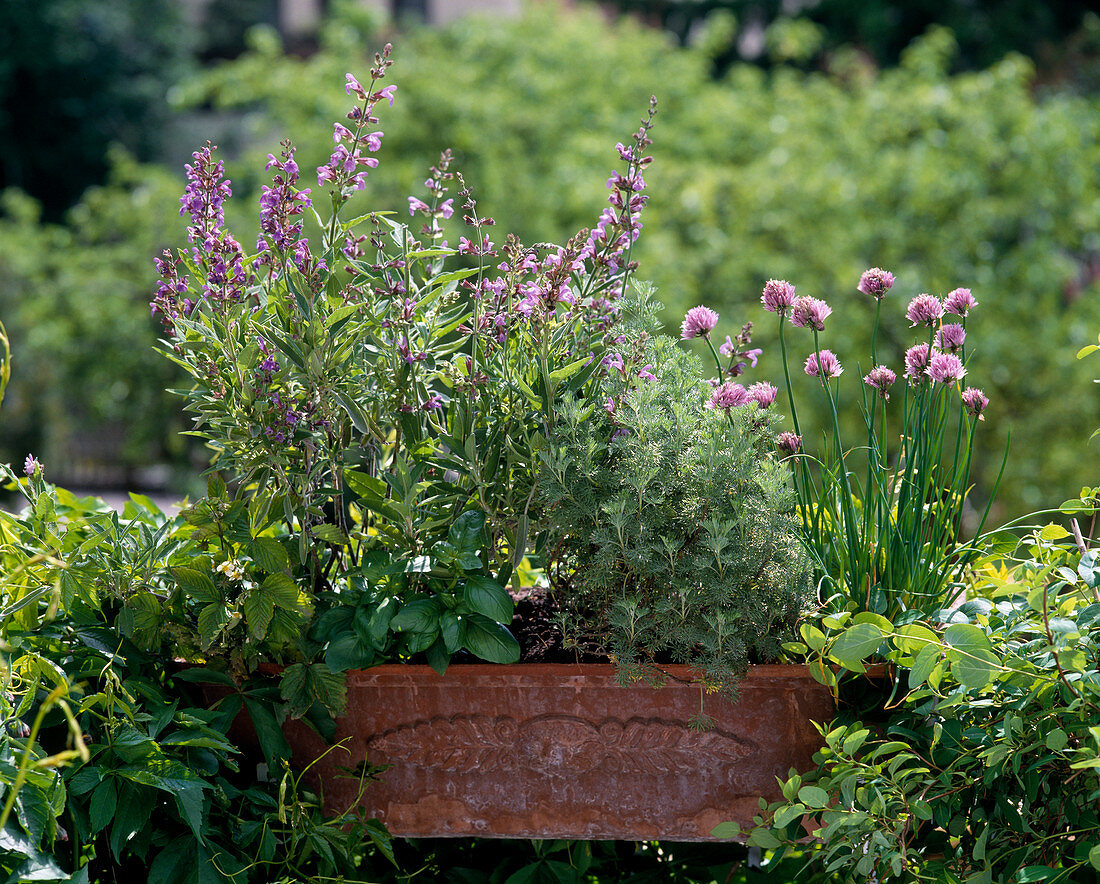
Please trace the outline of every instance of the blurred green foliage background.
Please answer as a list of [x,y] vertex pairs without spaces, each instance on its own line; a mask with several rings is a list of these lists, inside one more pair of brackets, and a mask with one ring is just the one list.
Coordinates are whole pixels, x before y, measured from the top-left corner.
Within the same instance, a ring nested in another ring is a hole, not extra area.
[[[442,150],[450,147],[482,210],[529,242],[560,239],[594,223],[605,201],[604,181],[619,160],[613,146],[634,130],[652,92],[660,100],[645,226],[637,251],[641,276],[657,283],[671,330],[695,303],[720,310],[720,338],[752,320],[765,355],[752,380],[780,377],[774,321],[757,303],[764,280],[777,275],[834,306],[822,340],[846,363],[849,407],[866,364],[873,305],[854,290],[861,271],[876,264],[898,274],[886,311],[885,337],[894,367],[913,338],[902,315],[910,296],[968,286],[981,304],[970,325],[970,377],[992,399],[978,450],[978,499],[992,488],[1010,435],[1011,449],[996,519],[1060,502],[1089,480],[1085,440],[1100,421],[1100,397],[1076,351],[1100,331],[1100,107],[1096,86],[1100,18],[1073,4],[1043,4],[1047,14],[1022,31],[996,11],[1012,3],[980,3],[971,17],[957,4],[822,3],[806,14],[784,15],[767,4],[646,5],[642,17],[676,33],[584,6],[531,5],[518,19],[469,17],[443,28],[405,25],[399,32],[356,3],[335,3],[311,54],[287,54],[272,27],[253,27],[240,54],[231,46],[181,29],[163,63],[151,63],[148,120],[156,145],[111,128],[99,141],[62,114],[38,130],[18,121],[18,58],[0,68],[4,192],[0,200],[0,315],[11,333],[15,368],[0,438],[0,456],[18,460],[33,450],[57,479],[107,464],[128,481],[151,463],[173,463],[192,470],[203,458],[184,444],[178,400],[163,390],[181,381],[152,348],[158,333],[147,306],[154,279],[151,256],[185,239],[178,208],[183,160],[208,137],[220,144],[236,196],[228,221],[241,243],[253,242],[264,160],[284,136],[297,140],[303,171],[321,164],[331,150],[331,124],[345,113],[344,72],[365,73],[371,53],[388,39],[395,43],[397,104],[384,112],[385,142],[363,207],[402,209]],[[101,152],[103,175],[87,169],[89,188],[72,204],[31,177],[14,176],[6,157],[23,149],[37,156],[46,173],[68,171],[64,158],[42,154],[68,137],[85,153]],[[746,61],[746,42],[754,27],[762,33],[762,55]],[[665,14],[673,5],[694,16],[687,31]],[[120,67],[115,88],[125,94],[137,75]],[[52,0],[39,7],[66,9],[97,4]],[[65,93],[64,81],[54,79],[42,94]],[[797,355],[810,341],[791,335]]]

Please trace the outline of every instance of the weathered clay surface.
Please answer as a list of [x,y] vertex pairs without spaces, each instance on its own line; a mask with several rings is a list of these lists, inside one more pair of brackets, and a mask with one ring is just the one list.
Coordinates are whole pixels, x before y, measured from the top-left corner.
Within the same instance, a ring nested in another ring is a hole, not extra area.
[[[313,769],[322,777],[326,807],[343,810],[355,801],[359,780],[338,775],[362,762],[387,767],[366,789],[362,802],[369,815],[379,817],[393,834],[408,837],[480,836],[529,838],[705,840],[716,823],[731,819],[750,825],[760,796],[776,797],[776,776],[785,776],[789,768],[807,769],[821,740],[810,722],[832,718],[832,697],[799,666],[756,666],[741,686],[741,700],[735,705],[719,695],[703,696],[703,711],[715,722],[712,729],[698,732],[688,724],[700,711],[700,689],[673,681],[658,689],[642,684],[618,686],[613,665],[525,665],[511,666],[469,665],[452,667],[443,678],[426,666],[384,666],[349,674],[348,714],[337,723],[341,749],[327,754]],[[292,721],[287,728],[298,762],[310,762],[326,748],[314,732]],[[684,667],[667,667],[672,676],[688,679]]]

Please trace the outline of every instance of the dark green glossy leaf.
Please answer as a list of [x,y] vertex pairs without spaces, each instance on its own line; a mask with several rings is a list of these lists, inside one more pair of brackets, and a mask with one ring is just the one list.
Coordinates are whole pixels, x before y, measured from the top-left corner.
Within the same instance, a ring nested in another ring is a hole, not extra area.
[[518,643],[509,631],[499,623],[482,615],[474,613],[467,616],[466,635],[466,647],[477,656],[490,662],[506,664],[519,662],[520,650]]
[[504,587],[487,577],[476,575],[470,575],[466,577],[464,600],[469,609],[498,622],[508,624],[513,620],[514,604],[512,597]]

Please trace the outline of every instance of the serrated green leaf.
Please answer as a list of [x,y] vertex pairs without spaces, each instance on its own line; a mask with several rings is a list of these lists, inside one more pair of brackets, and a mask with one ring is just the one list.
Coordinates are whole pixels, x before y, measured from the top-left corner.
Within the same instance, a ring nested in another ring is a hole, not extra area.
[[197,621],[199,633],[203,649],[209,649],[231,620],[230,612],[225,604],[217,602],[206,605],[200,610]]
[[92,793],[89,808],[89,819],[90,833],[95,836],[113,820],[116,811],[118,794],[116,785],[113,779],[108,779],[101,782]]
[[299,588],[293,579],[283,573],[275,573],[269,575],[260,586],[260,592],[271,597],[275,607],[290,611],[297,611],[299,607]]
[[201,601],[211,603],[220,601],[221,597],[211,576],[195,569],[183,567],[172,567],[170,572],[179,584],[191,595]]
[[20,823],[36,843],[41,841],[44,832],[54,816],[47,797],[39,787],[28,780],[22,787],[16,796],[15,803],[16,814]]
[[306,664],[300,663],[289,666],[284,670],[280,684],[280,694],[287,703],[292,717],[301,718],[315,702],[320,702],[337,716],[343,714],[346,707],[346,683],[342,675],[334,673],[323,663]]
[[272,594],[265,593],[261,587],[258,591],[249,592],[242,603],[242,610],[249,633],[257,640],[261,640],[265,637],[274,614],[274,598]]
[[266,573],[276,573],[289,568],[289,556],[283,544],[274,538],[261,537],[253,539],[248,545],[249,554],[257,566]]
[[310,533],[316,538],[328,543],[336,545],[346,545],[348,540],[345,534],[338,526],[331,524],[324,523],[310,528]]

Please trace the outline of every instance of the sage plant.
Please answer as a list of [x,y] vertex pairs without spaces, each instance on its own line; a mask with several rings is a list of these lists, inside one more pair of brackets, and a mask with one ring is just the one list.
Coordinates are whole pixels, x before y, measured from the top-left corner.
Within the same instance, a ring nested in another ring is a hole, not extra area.
[[[196,601],[215,608],[197,621],[204,649],[247,657],[287,606],[315,605],[318,614],[296,652],[307,657],[319,651],[333,670],[422,653],[440,670],[461,649],[494,661],[512,661],[520,651],[506,628],[513,612],[506,586],[539,530],[533,503],[539,451],[565,400],[584,399],[610,367],[604,356],[618,338],[620,301],[635,267],[630,254],[639,234],[654,105],[629,143],[615,146],[620,164],[608,181],[608,205],[595,224],[563,244],[524,245],[512,236],[498,238],[445,151],[418,194],[408,199],[409,225],[389,211],[351,211],[378,165],[385,137],[380,120],[397,87],[382,84],[391,63],[387,46],[363,83],[348,73],[344,89],[354,105],[332,131],[333,151],[307,189],[289,140],[267,159],[271,181],[260,198],[260,235],[252,255],[226,230],[224,206],[232,191],[211,145],[195,152],[182,205],[191,247],[157,260],[161,280],[151,306],[165,326],[164,352],[189,372],[194,384],[185,394],[198,434],[215,452],[214,465],[230,482],[210,485],[219,492],[187,512],[208,553],[183,574]],[[211,594],[231,578],[233,593]]]

